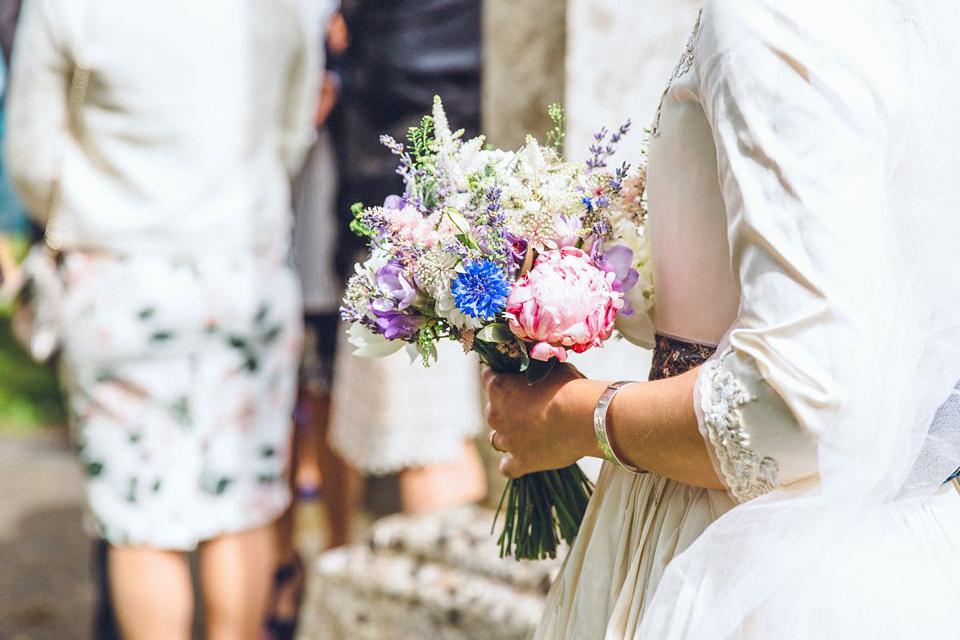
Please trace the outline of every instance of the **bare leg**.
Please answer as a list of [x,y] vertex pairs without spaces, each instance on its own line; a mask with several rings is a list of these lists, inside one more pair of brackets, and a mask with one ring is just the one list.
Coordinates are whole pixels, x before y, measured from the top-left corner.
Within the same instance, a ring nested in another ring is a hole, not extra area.
[[273,527],[270,525],[234,534],[226,534],[203,543],[200,548],[200,579],[207,622],[208,640],[256,640],[259,636],[265,615],[275,563],[275,543]]
[[123,636],[128,640],[190,640],[193,612],[193,595],[188,563],[184,554],[179,552],[153,549],[148,547],[123,547],[109,548],[108,568],[115,613]]
[[356,512],[360,491],[360,479],[356,470],[339,455],[331,446],[328,440],[328,432],[330,409],[330,398],[328,393],[306,394],[308,404],[319,438],[319,460],[323,481],[323,501],[329,525],[328,550],[351,543],[353,520]]
[[2,275],[2,281],[0,281],[0,291],[11,291],[18,286],[20,275],[19,268],[12,252],[8,237],[4,234],[0,234],[0,275]]
[[484,468],[475,444],[470,440],[466,440],[463,445],[463,450],[459,457],[450,463],[406,469],[399,474],[401,505],[404,512],[415,513],[469,504],[486,498],[487,489]]
[[[319,470],[316,449],[316,439],[310,411],[305,401],[306,391],[300,388],[295,428],[292,434],[291,465],[288,480],[293,498],[285,511],[274,523],[275,543],[275,574],[271,578],[271,592],[265,616],[269,624],[282,624],[295,623],[300,594],[304,586],[305,576],[296,568],[298,563],[296,534],[297,488],[304,479],[303,468],[305,464],[313,467],[306,476],[312,476],[315,482],[319,480]],[[308,454],[312,448],[313,461]]]

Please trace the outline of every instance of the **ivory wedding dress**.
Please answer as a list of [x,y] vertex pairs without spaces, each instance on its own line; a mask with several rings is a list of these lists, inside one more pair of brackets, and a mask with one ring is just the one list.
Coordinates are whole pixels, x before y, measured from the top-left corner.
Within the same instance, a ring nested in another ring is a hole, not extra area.
[[728,492],[702,490],[654,474],[634,475],[605,464],[586,521],[552,590],[536,639],[803,638],[957,638],[960,630],[960,496],[955,485],[942,483],[960,463],[960,403],[944,404],[960,375],[960,262],[954,250],[960,238],[960,115],[960,10],[949,0],[708,0],[656,115],[648,165],[649,224],[655,263],[657,349],[652,377],[674,374],[697,364],[720,345],[699,371],[695,401],[702,433]]

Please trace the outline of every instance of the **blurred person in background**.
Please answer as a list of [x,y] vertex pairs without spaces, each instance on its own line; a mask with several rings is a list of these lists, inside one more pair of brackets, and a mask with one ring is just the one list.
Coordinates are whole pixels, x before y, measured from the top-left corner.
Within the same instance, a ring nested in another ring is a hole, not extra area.
[[[313,27],[295,0],[195,3],[184,0],[127,4],[94,0],[32,0],[23,7],[13,58],[5,154],[17,191],[38,223],[57,220],[66,293],[66,323],[61,364],[91,507],[109,549],[109,577],[118,622],[126,638],[189,638],[194,603],[186,552],[199,549],[200,584],[209,638],[257,638],[265,615],[275,555],[272,524],[290,502],[286,473],[302,318],[299,285],[288,260],[291,223],[289,178],[300,166],[312,123],[314,102]],[[89,87],[75,117],[70,117],[67,94],[79,64],[90,69]]]
[[[352,203],[379,204],[403,191],[395,157],[378,140],[382,133],[404,140],[408,129],[430,112],[434,95],[441,95],[453,128],[465,128],[468,135],[477,135],[480,124],[480,0],[345,0],[341,5],[350,40],[342,61],[342,94],[333,125],[341,171],[338,212],[347,219]],[[399,473],[400,507],[408,513],[466,504],[486,497],[486,479],[473,437],[482,427],[479,404],[478,366],[460,354],[444,354],[445,348],[461,351],[455,344],[439,345],[440,358],[426,369],[403,353],[376,360],[355,357],[341,328],[329,435],[334,448],[361,471],[375,476]],[[347,273],[361,248],[358,239],[350,235],[344,222],[339,261]],[[464,410],[470,397],[476,398],[476,410]]]
[[296,546],[296,510],[300,502],[321,498],[326,517],[326,549],[348,544],[359,487],[359,478],[350,465],[330,447],[327,438],[334,360],[342,286],[335,268],[335,253],[338,236],[336,211],[337,167],[326,121],[336,102],[339,89],[339,74],[327,68],[346,47],[345,26],[336,0],[322,0],[316,4],[320,51],[329,54],[316,57],[318,97],[314,123],[317,134],[299,174],[293,182],[292,198],[295,223],[293,234],[293,258],[301,282],[304,307],[304,338],[295,421],[290,480],[295,499],[277,522],[277,561],[268,616],[263,640],[292,640],[297,629],[298,611],[306,586],[306,570]]
[[[11,236],[27,232],[29,228],[26,216],[10,184],[7,170],[0,158],[0,301],[5,300],[17,288],[19,281],[19,274],[11,243]],[[0,141],[2,141],[5,124],[5,103],[11,50],[14,30],[19,13],[20,5],[19,0],[5,0],[0,3],[0,48],[2,52],[0,59]]]

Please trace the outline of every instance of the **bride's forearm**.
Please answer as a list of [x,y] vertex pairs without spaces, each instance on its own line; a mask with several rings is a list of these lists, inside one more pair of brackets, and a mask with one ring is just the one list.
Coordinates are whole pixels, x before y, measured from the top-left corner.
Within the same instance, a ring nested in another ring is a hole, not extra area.
[[[659,381],[634,383],[621,389],[607,409],[607,433],[615,451],[623,462],[693,485],[714,489],[725,488],[714,470],[705,442],[699,431],[693,400],[697,368],[680,375]],[[561,398],[558,418],[568,422],[580,434],[577,439],[585,443],[584,455],[602,457],[593,432],[593,408],[608,382],[582,379],[570,382]]]

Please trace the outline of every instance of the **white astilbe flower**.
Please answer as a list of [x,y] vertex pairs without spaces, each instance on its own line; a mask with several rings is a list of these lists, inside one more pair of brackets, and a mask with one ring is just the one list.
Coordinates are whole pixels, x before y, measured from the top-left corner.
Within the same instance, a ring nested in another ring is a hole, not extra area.
[[432,114],[434,122],[434,137],[436,169],[438,173],[443,175],[446,183],[453,187],[457,192],[466,192],[469,187],[468,175],[470,168],[483,144],[483,137],[477,138],[462,144],[460,139],[464,133],[462,129],[451,133],[448,120],[439,97],[435,95]]
[[570,220],[580,220],[584,210],[583,195],[570,188],[578,169],[574,165],[562,163],[553,149],[540,147],[534,139],[528,139],[527,145],[516,156],[514,169],[500,185],[503,191],[502,202],[506,227],[515,236],[525,238],[535,250],[540,251],[557,246],[559,242],[570,237]]
[[424,252],[418,260],[415,268],[414,275],[417,285],[431,296],[437,298],[449,294],[453,279],[457,276],[456,268],[459,263],[459,258],[455,255],[440,248],[435,248]]

